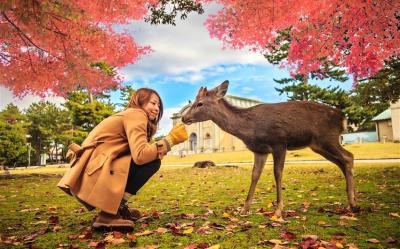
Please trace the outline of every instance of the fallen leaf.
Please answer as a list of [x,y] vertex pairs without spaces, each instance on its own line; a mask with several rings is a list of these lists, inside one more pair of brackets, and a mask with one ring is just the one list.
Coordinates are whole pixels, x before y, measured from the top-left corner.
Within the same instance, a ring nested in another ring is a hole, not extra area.
[[234,217],[230,217],[232,218],[229,218],[231,222],[239,222],[240,220],[241,219]]
[[125,235],[122,233],[117,231],[113,231],[112,233],[114,237],[114,238],[118,239],[123,237]]
[[271,249],[287,249],[287,247],[280,245],[276,245]]
[[91,239],[92,237],[92,231],[89,229],[85,229],[80,233],[82,234],[77,237],[80,239]]
[[367,242],[376,244],[380,243],[380,241],[374,238],[371,238],[366,240]]
[[273,217],[274,216],[274,212],[270,211],[267,211],[262,213],[264,216],[270,217]]
[[78,234],[71,234],[73,235],[68,235],[68,239],[73,240],[77,239],[79,236]]
[[[300,244],[301,248],[303,249],[314,248],[318,248],[317,245],[316,239],[313,239],[318,236],[314,235],[307,235],[308,237],[303,238],[303,239]],[[310,237],[311,236],[313,237]]]
[[212,234],[212,231],[210,231],[210,227],[206,226],[204,226],[200,227],[199,229],[197,229],[196,233],[201,234]]
[[196,249],[197,247],[197,245],[192,243],[192,244],[187,245],[184,249]]
[[316,241],[317,239],[318,241],[318,236],[316,235],[302,235],[302,239],[304,240],[310,238]]
[[336,247],[342,249],[340,248],[344,248],[343,244],[339,242],[338,241],[335,245]]
[[351,216],[347,216],[343,215],[345,216],[340,216],[339,219],[350,220],[355,221],[359,219],[356,218]]
[[145,231],[133,234],[136,236],[144,236],[152,234],[153,232],[149,230],[145,230]]
[[394,217],[400,218],[400,215],[397,213],[389,213],[389,216]]
[[287,240],[293,240],[297,237],[296,236],[294,233],[288,232],[283,232],[281,233],[280,234],[280,238]]
[[116,245],[121,244],[126,242],[125,239],[121,238],[116,238],[112,240],[111,243],[111,244]]
[[277,239],[271,239],[267,241],[269,242],[269,243],[277,245],[282,244],[282,241]]
[[391,237],[389,237],[384,241],[387,243],[396,243],[397,241],[397,240]]
[[218,224],[214,222],[215,223],[210,224],[210,227],[218,230],[225,230],[225,226],[223,225]]
[[191,227],[183,231],[183,234],[191,234],[193,231],[193,227]]
[[88,244],[90,245],[88,246],[93,247],[97,249],[105,249],[106,243],[103,241],[93,241]]
[[61,230],[63,228],[61,226],[57,225],[53,227],[53,232],[56,232]]
[[143,247],[139,247],[138,249],[156,249],[160,247],[161,246],[155,245],[147,245]]
[[47,224],[47,221],[38,221],[36,222],[32,222],[31,224],[35,226],[41,224]]
[[284,219],[281,217],[279,217],[275,215],[273,215],[270,219],[273,221],[280,222],[284,222]]
[[158,228],[158,229],[153,232],[155,232],[159,234],[164,234],[168,232],[168,229],[161,227]]
[[347,244],[346,247],[347,245],[348,249],[358,249],[358,247],[354,244]]
[[224,219],[225,218],[229,218],[230,216],[231,215],[225,212],[223,214]]
[[294,217],[298,216],[297,212],[294,210],[287,210],[285,213],[285,217]]
[[157,211],[153,211],[152,216],[153,218],[158,219],[160,218],[160,213]]
[[219,249],[220,247],[220,245],[218,244],[211,246],[206,249]]
[[59,219],[58,216],[50,216],[49,220],[49,224],[50,224],[54,225],[59,223]]

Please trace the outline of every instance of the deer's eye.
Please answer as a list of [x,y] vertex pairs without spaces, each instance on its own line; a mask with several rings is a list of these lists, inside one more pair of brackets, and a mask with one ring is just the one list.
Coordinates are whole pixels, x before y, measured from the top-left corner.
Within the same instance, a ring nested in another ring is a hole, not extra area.
[[198,102],[196,106],[197,108],[203,106],[203,103],[199,102],[199,104]]

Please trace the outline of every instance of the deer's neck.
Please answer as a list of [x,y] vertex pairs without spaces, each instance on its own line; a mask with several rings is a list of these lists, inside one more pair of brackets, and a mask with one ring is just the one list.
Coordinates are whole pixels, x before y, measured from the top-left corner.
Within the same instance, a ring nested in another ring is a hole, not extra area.
[[231,105],[225,100],[221,98],[221,102],[218,106],[213,113],[212,121],[216,123],[221,129],[237,137],[242,139],[245,137],[246,131],[249,127],[249,122],[247,118],[246,120],[247,114],[247,109],[242,109],[235,107]]

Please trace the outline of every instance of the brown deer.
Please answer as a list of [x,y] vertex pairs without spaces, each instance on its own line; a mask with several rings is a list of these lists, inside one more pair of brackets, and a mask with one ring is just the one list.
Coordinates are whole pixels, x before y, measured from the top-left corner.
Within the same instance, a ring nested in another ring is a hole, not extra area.
[[284,166],[286,151],[303,148],[308,146],[315,152],[321,155],[338,166],[345,176],[348,202],[352,211],[357,211],[353,173],[353,155],[339,144],[339,137],[344,128],[346,119],[341,111],[319,103],[304,101],[297,101],[269,104],[261,104],[248,108],[238,108],[231,105],[223,98],[228,90],[229,81],[224,81],[223,83],[211,90],[201,87],[190,109],[183,115],[182,120],[187,125],[208,120],[215,122],[220,128],[242,140],[249,150],[254,153],[254,163],[251,184],[244,206],[240,212],[245,215],[249,210],[258,180],[263,170],[268,154],[272,153],[274,164],[274,173],[276,184],[277,198],[276,215],[281,216],[283,210],[282,187],[281,179]]

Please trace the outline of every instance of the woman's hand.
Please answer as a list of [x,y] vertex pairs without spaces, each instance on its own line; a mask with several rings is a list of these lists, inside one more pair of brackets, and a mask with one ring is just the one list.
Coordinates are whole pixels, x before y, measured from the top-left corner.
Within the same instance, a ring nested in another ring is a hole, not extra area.
[[185,141],[188,139],[188,135],[184,124],[180,123],[173,127],[169,133],[166,138],[165,138],[171,147],[175,145]]

